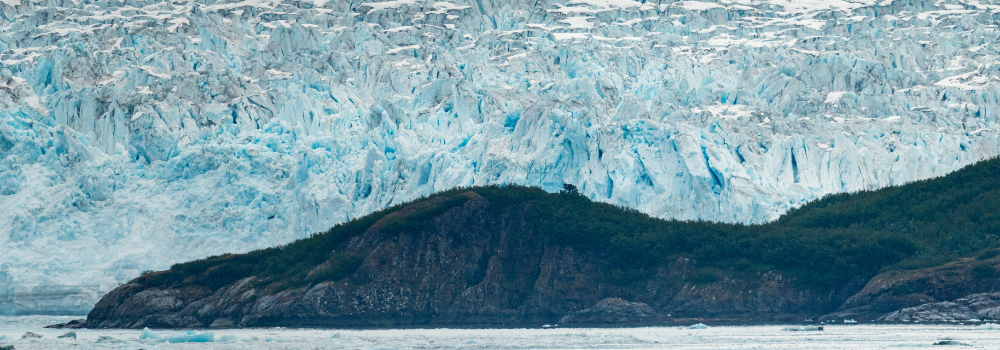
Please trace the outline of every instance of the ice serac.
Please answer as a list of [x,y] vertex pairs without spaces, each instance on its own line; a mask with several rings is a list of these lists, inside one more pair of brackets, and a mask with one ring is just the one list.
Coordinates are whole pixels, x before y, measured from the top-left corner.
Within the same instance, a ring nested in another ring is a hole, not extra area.
[[998,153],[998,6],[975,0],[907,1],[826,1],[746,0],[637,2],[629,0],[290,1],[286,0],[131,1],[0,0],[0,252],[0,314],[82,313],[99,295],[147,270],[190,259],[281,244],[381,208],[455,186],[515,183],[555,189],[573,182],[585,196],[669,218],[761,223],[823,194],[887,186],[938,175]]

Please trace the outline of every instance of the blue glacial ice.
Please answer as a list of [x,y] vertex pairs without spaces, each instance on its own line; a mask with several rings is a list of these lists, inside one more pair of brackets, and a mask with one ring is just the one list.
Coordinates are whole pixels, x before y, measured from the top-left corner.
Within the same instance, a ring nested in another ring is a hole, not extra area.
[[805,202],[830,193],[878,188],[939,175],[998,154],[998,7],[985,0],[836,0],[824,1],[756,0],[681,1],[579,0],[328,1],[324,0],[0,0],[0,252],[0,314],[86,313],[103,293],[147,270],[164,269],[175,262],[281,244],[384,207],[457,186],[515,183],[555,190],[570,182],[592,199],[634,208],[664,218],[763,222]]

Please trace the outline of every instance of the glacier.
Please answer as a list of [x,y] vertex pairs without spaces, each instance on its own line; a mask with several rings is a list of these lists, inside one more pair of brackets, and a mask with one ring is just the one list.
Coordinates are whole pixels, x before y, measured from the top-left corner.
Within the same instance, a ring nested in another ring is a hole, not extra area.
[[998,154],[999,6],[979,0],[734,0],[700,1],[567,0],[392,0],[388,1],[270,0],[0,0],[0,314],[85,314],[103,293],[147,270],[165,269],[175,262],[283,244],[375,210],[457,186],[515,183],[555,190],[570,182],[592,199],[637,209],[661,218],[759,223],[826,194],[879,188],[940,175]]

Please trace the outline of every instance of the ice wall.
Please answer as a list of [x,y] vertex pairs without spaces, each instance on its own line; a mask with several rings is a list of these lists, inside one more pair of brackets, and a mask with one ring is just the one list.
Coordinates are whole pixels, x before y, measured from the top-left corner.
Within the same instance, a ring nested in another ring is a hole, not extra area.
[[630,0],[474,0],[312,1],[0,0],[0,313],[85,313],[104,292],[148,269],[163,269],[179,261],[282,244],[383,207],[456,186],[517,183],[555,190],[570,182],[591,198],[638,209],[663,218],[761,222],[824,194],[881,187],[943,174],[980,159],[998,155],[998,7],[974,0],[817,1],[747,0],[637,2]]

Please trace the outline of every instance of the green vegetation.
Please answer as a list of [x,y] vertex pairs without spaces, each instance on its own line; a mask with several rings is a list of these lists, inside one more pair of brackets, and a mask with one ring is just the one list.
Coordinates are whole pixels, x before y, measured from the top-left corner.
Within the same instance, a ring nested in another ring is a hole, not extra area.
[[[215,289],[253,275],[261,282],[288,288],[348,278],[364,260],[364,254],[338,252],[350,238],[372,229],[387,234],[409,234],[435,230],[434,218],[464,204],[473,192],[488,199],[487,213],[497,220],[512,207],[529,208],[528,225],[542,234],[549,244],[567,245],[603,256],[609,284],[628,285],[648,280],[657,266],[682,258],[693,259],[698,269],[689,278],[696,283],[713,283],[721,271],[781,271],[796,278],[801,288],[828,289],[853,281],[868,279],[881,271],[936,266],[960,257],[977,256],[981,259],[996,257],[1000,219],[1000,160],[989,160],[960,170],[948,176],[880,190],[829,196],[791,211],[772,224],[750,225],[670,221],[653,218],[635,210],[590,201],[569,184],[559,193],[546,193],[540,189],[509,185],[454,189],[402,205],[395,206],[334,227],[327,231],[283,246],[255,251],[247,254],[218,256],[173,266],[171,270],[143,275],[139,281],[152,286],[195,285]],[[985,276],[997,273],[982,267],[976,273]]]

